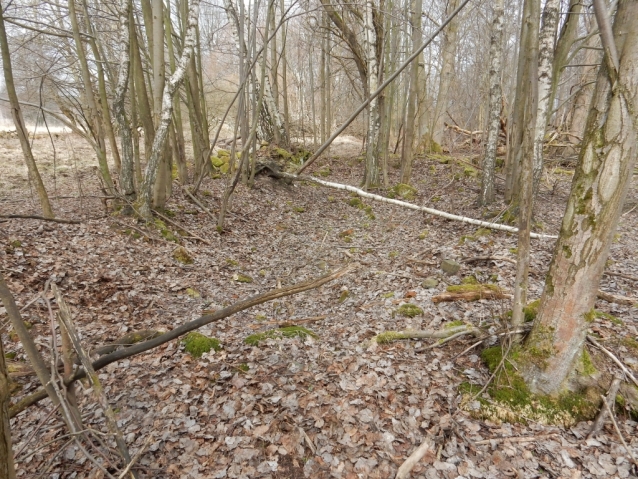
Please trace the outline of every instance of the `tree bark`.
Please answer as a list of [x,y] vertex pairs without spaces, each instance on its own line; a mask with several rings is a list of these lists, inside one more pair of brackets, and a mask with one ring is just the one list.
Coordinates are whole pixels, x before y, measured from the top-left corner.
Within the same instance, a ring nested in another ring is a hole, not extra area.
[[[569,376],[581,354],[587,331],[591,321],[598,288],[610,247],[630,181],[637,154],[638,48],[638,31],[635,27],[635,20],[638,16],[638,2],[631,0],[620,0],[613,30],[616,48],[619,53],[619,72],[610,72],[606,64],[601,67],[589,116],[586,133],[565,214],[536,319],[525,350],[534,361],[528,361],[523,372],[527,383],[533,391],[549,394],[557,393],[569,386]],[[610,79],[610,74],[618,79],[613,83]]]
[[14,464],[11,435],[8,406],[11,397],[9,377],[6,366],[3,345],[0,337],[0,478],[5,479],[16,479],[16,473]]
[[160,122],[156,132],[147,166],[139,200],[140,214],[149,221],[152,217],[150,203],[159,165],[172,119],[173,103],[173,98],[184,78],[194,47],[198,22],[199,0],[192,0],[189,7],[188,26],[182,53],[176,69],[169,79],[164,89],[162,104],[162,110]]
[[[368,108],[368,127],[366,141],[366,157],[363,184],[365,189],[378,186],[379,182],[378,145],[380,121],[379,112],[379,101],[378,96],[370,101]],[[379,67],[377,55],[377,41],[383,41],[378,38],[374,22],[374,16],[377,8],[373,0],[366,0],[365,6],[364,23],[364,48],[366,56],[367,74],[367,85],[365,85],[366,96],[370,97],[370,93],[376,91],[378,87],[379,75]]]
[[53,218],[54,214],[43,182],[36,165],[28,138],[28,134],[25,126],[19,101],[15,87],[10,54],[4,19],[4,7],[0,2],[0,47],[6,91],[10,101],[11,112],[13,120],[23,153],[31,181],[34,183],[39,198],[43,216],[47,218]]
[[504,0],[498,0],[494,8],[494,16],[490,46],[490,61],[489,82],[490,86],[488,132],[484,159],[482,165],[482,171],[481,189],[479,200],[479,205],[488,205],[495,201],[494,177],[495,173],[495,165],[500,129],[500,114],[502,106],[502,91],[501,87],[503,42],[504,10]]

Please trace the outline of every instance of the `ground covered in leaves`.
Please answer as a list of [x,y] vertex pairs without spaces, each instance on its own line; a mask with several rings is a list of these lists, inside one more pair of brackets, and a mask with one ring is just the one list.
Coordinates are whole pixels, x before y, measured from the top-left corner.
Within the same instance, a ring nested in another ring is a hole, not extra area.
[[[253,189],[238,186],[224,234],[218,234],[213,220],[181,192],[177,183],[166,214],[182,228],[166,223],[193,262],[175,260],[176,244],[156,229],[106,210],[92,168],[72,161],[78,150],[68,148],[56,159],[64,174],[57,172],[54,207],[58,217],[83,221],[78,226],[15,218],[0,224],[0,266],[42,352],[48,355],[51,325],[44,301],[37,298],[50,278],[59,286],[72,310],[86,348],[92,350],[136,330],[166,330],[255,294],[317,277],[352,261],[361,264],[356,271],[320,288],[250,309],[205,327],[199,332],[218,339],[222,348],[194,358],[179,340],[100,370],[100,376],[132,454],[149,441],[136,466],[142,478],[389,478],[429,433],[437,445],[412,471],[413,478],[527,478],[634,477],[631,460],[609,422],[597,438],[586,440],[591,421],[560,427],[537,423],[511,424],[479,419],[460,407],[462,383],[485,384],[490,374],[480,358],[481,346],[467,350],[476,340],[469,336],[428,350],[434,340],[402,341],[370,346],[369,339],[386,330],[442,328],[451,323],[498,327],[498,318],[509,309],[509,301],[434,303],[430,298],[471,275],[483,283],[493,282],[509,293],[514,281],[515,235],[494,231],[477,233],[476,227],[369,200],[353,203],[351,194],[304,183],[290,185],[260,175]],[[47,400],[19,414],[11,423],[19,477],[103,477],[66,436],[61,421]],[[479,219],[486,213],[474,205],[479,188],[470,153],[419,158],[414,169],[414,203]],[[637,308],[598,301],[599,316],[591,328],[630,368],[638,369]],[[0,198],[0,214],[38,214],[36,200],[26,186],[17,139],[3,139],[5,163]],[[558,230],[571,179],[568,166],[550,163],[535,209],[536,231],[553,234]],[[638,274],[636,191],[633,187],[612,250],[608,271],[635,278]],[[363,165],[355,155],[340,156],[336,146],[330,158],[320,160],[308,172],[329,180],[358,186]],[[532,240],[530,299],[539,297],[552,252],[553,240]],[[86,426],[105,431],[103,413],[85,384],[78,393]],[[224,179],[205,180],[198,198],[214,213],[224,187]],[[635,281],[618,275],[603,277],[601,290],[634,297]],[[634,455],[638,455],[638,423],[618,409],[618,424]],[[11,334],[4,309],[0,308],[0,320],[5,351],[24,362],[23,349]],[[283,324],[303,326],[315,334],[276,335],[247,343],[246,338]],[[34,376],[19,377],[16,399],[38,387]],[[456,276],[445,275],[439,265],[447,258],[463,264]],[[404,303],[416,304],[424,312],[410,318],[398,313]],[[44,175],[50,189],[54,170],[49,152]],[[392,159],[390,182],[397,182],[396,159]],[[463,262],[479,256],[499,257],[490,261]],[[491,209],[495,215],[506,207],[500,203]],[[605,369],[600,353],[590,353]]]

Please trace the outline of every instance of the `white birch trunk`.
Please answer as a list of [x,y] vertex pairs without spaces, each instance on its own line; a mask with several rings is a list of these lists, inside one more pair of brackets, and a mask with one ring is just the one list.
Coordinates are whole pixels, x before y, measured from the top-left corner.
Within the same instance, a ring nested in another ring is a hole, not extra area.
[[192,0],[189,7],[188,24],[182,54],[175,70],[167,82],[164,88],[160,121],[156,131],[150,156],[147,165],[139,199],[139,212],[142,217],[150,219],[152,215],[150,203],[159,165],[161,159],[172,118],[173,106],[173,98],[184,79],[185,74],[195,45],[198,22],[199,6],[200,0]]
[[[379,185],[378,151],[377,147],[380,123],[378,103],[378,97],[374,97],[368,107],[368,120],[367,143],[364,183],[365,189]],[[368,82],[366,96],[378,89],[379,67],[376,55],[376,44],[377,40],[373,20],[373,12],[375,8],[374,0],[366,0],[364,21],[364,47],[368,74],[367,76]]]

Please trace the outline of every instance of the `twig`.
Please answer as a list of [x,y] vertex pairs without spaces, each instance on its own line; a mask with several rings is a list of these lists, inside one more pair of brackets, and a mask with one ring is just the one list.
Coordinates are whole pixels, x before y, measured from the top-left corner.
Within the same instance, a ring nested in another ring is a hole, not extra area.
[[477,256],[479,257],[466,258],[461,261],[465,263],[470,263],[484,261],[503,261],[508,262],[516,265],[516,261],[510,258],[501,256]]
[[548,434],[534,436],[502,437],[477,441],[473,444],[479,445],[483,445],[495,443],[501,443],[507,441],[514,443],[530,442],[532,441],[545,439],[551,437],[558,435],[558,433],[552,433]]
[[422,443],[404,462],[399,468],[395,477],[395,479],[404,479],[408,478],[411,471],[414,467],[425,455],[429,451],[434,451],[434,443],[430,436],[426,436],[426,437]]
[[184,186],[182,189],[208,216],[216,223],[217,222],[217,218],[189,191],[187,187]]
[[614,362],[620,367],[624,374],[628,376],[637,387],[638,385],[638,381],[623,363],[612,353],[599,343],[593,337],[588,335],[587,340],[591,342],[593,345],[597,347],[611,358],[613,362]]
[[152,441],[154,437],[150,434],[145,442],[139,450],[133,457],[127,465],[120,475],[118,479],[123,479],[129,472],[132,467],[139,458],[144,452],[145,450]]
[[589,440],[600,431],[604,424],[607,414],[611,407],[615,402],[618,391],[621,384],[622,378],[617,376],[615,376],[608,391],[607,398],[603,398],[603,402],[605,405],[609,405],[609,409],[603,406],[600,411],[587,437]]
[[505,360],[506,360],[512,346],[513,342],[511,340],[508,346],[507,351],[503,355],[501,360],[497,366],[480,391],[471,398],[474,400],[482,394],[488,387],[491,382],[495,377],[503,365]]
[[59,223],[68,224],[81,224],[81,221],[77,220],[71,220],[55,218],[47,218],[42,216],[34,215],[8,214],[10,215],[0,215],[0,218],[17,219],[35,219],[39,220]]
[[164,220],[176,227],[184,231],[193,237],[204,243],[209,245],[212,246],[211,242],[201,237],[190,231],[184,227],[168,218],[155,210],[152,212],[157,215]]
[[632,451],[628,446],[620,430],[616,420],[614,414],[604,396],[601,395],[603,402],[605,408],[606,408],[615,429],[623,445],[627,451],[632,460],[634,464],[638,466],[638,463]]

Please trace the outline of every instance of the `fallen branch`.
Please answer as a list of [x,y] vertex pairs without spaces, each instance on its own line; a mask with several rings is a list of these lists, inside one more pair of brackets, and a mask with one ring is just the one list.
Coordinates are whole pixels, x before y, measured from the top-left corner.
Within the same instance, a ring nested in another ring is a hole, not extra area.
[[483,134],[483,130],[472,131],[464,129],[461,128],[455,125],[452,125],[446,122],[444,122],[444,126],[447,128],[462,134],[470,136],[475,136]]
[[516,261],[510,258],[502,256],[480,256],[478,257],[466,258],[461,261],[465,263],[470,263],[486,261],[502,261],[511,263],[516,265]]
[[629,377],[636,386],[638,386],[638,381],[624,364],[612,353],[599,343],[592,336],[588,335],[587,340],[611,358],[613,362],[617,364],[623,372],[623,373]]
[[427,436],[420,446],[409,456],[399,468],[395,477],[395,479],[404,479],[408,478],[411,471],[414,467],[425,455],[428,451],[435,452],[434,442],[431,437]]
[[628,446],[620,430],[616,420],[613,412],[610,406],[603,396],[601,395],[602,400],[603,398],[603,405],[606,409],[609,415],[613,425],[622,443],[630,457],[634,465],[638,466],[638,462],[632,451]]
[[398,340],[409,339],[432,339],[447,340],[453,337],[458,337],[459,334],[472,334],[477,335],[481,333],[480,330],[470,325],[464,325],[460,326],[450,327],[440,330],[416,330],[394,331],[386,331],[375,336],[370,340],[379,344],[383,344]]
[[605,403],[610,407],[607,408],[603,405],[587,437],[589,439],[593,438],[602,428],[603,426],[609,410],[614,405],[616,400],[616,396],[620,387],[622,381],[621,377],[616,376],[613,380],[609,389],[606,399],[603,397],[603,403]]
[[618,277],[626,279],[633,281],[638,282],[638,277],[628,275],[620,273],[610,272],[604,272],[605,275]]
[[8,214],[10,215],[0,215],[0,218],[15,219],[35,219],[39,220],[59,223],[68,224],[81,224],[81,221],[77,220],[73,220],[54,218],[48,218],[41,216],[35,215]]
[[[467,217],[460,216],[434,209],[417,205],[403,201],[389,198],[364,191],[353,186],[325,181],[311,176],[301,175],[294,175],[286,173],[281,173],[280,177],[295,180],[309,181],[327,187],[349,191],[354,193],[362,197],[415,210],[420,211],[447,219],[458,221],[486,228],[513,233],[517,233],[518,229],[514,227],[496,223],[492,223]],[[543,239],[556,239],[557,236],[534,233],[530,233],[530,238]]]
[[[97,371],[114,362],[137,355],[155,348],[208,324],[222,319],[254,306],[283,297],[290,296],[305,291],[316,288],[341,277],[353,271],[359,266],[355,263],[320,277],[290,286],[277,289],[253,296],[184,324],[155,338],[111,353],[101,357],[92,363],[93,369]],[[9,416],[13,417],[30,406],[45,398],[48,393],[41,389],[24,398],[9,409]],[[86,377],[86,370],[80,369],[64,384],[73,382]]]
[[325,319],[329,316],[323,315],[319,316],[301,319],[280,321],[274,321],[262,322],[258,324],[253,325],[252,328],[255,329],[260,328],[266,325],[276,325],[280,328],[294,326],[300,324],[305,324],[320,321]]
[[215,223],[217,222],[217,218],[197,199],[195,195],[193,195],[186,187],[182,187],[183,191],[191,198],[193,202],[203,210]]
[[613,303],[625,305],[632,305],[638,303],[638,299],[633,298],[620,295],[616,295],[599,290],[597,293],[598,298],[608,302]]
[[456,292],[446,292],[432,297],[432,302],[437,303],[441,302],[464,301],[476,301],[482,299],[492,300],[499,299],[511,299],[513,296],[497,290],[487,289],[481,289],[476,291]]
[[507,441],[514,443],[533,442],[531,441],[543,440],[558,435],[558,433],[551,433],[547,434],[535,436],[499,437],[500,438],[487,439],[474,442],[475,445],[485,445],[494,443],[498,444]]

